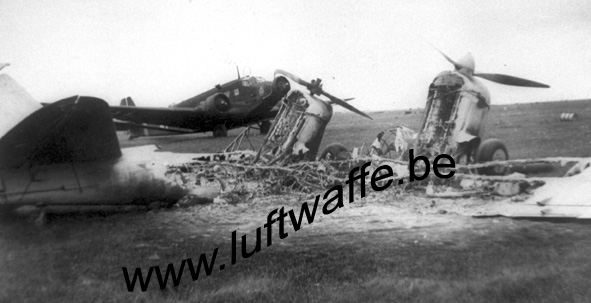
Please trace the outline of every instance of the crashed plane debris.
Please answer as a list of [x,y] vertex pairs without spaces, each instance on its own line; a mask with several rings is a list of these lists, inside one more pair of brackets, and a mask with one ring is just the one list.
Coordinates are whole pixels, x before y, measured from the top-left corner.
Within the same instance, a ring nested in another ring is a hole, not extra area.
[[[19,206],[148,204],[153,201],[176,201],[193,197],[212,199],[216,197],[231,203],[247,201],[257,195],[276,194],[286,190],[309,192],[344,183],[350,170],[361,163],[372,162],[371,170],[383,165],[391,166],[395,179],[409,178],[407,151],[414,147],[416,153],[431,156],[444,153],[453,155],[459,162],[455,178],[448,180],[429,178],[424,181],[397,187],[399,191],[412,189],[431,197],[450,198],[496,195],[511,198],[501,203],[491,204],[488,210],[479,211],[478,215],[528,216],[589,218],[589,189],[583,188],[589,181],[591,159],[573,158],[555,158],[520,160],[508,160],[507,150],[498,140],[480,144],[484,120],[490,101],[487,90],[471,78],[474,63],[467,59],[455,64],[457,71],[440,74],[431,85],[425,113],[418,133],[401,126],[382,131],[367,154],[360,155],[337,143],[319,151],[325,129],[332,116],[332,104],[337,104],[365,117],[370,117],[350,105],[324,91],[320,79],[308,82],[279,69],[276,76],[291,80],[307,88],[309,92],[290,90],[281,100],[279,112],[259,149],[250,144],[251,150],[242,150],[241,144],[248,139],[250,129],[246,129],[222,153],[204,154],[179,154],[159,151],[153,146],[120,149],[108,105],[100,99],[76,96],[42,107],[6,74],[0,75],[0,113],[7,117],[0,120],[0,176],[1,180],[0,207],[14,208]],[[554,165],[552,170],[562,172],[561,177],[530,177],[525,168],[532,166]],[[541,84],[500,76],[501,83],[537,87]],[[581,193],[572,198],[563,191]],[[419,165],[414,169],[418,172],[426,168]]]
[[[535,194],[537,190],[554,183],[556,178],[535,178],[522,173],[534,167],[560,172],[562,168],[573,167],[563,175],[567,177],[575,174],[574,170],[586,171],[586,158],[556,159],[508,160],[508,150],[499,139],[482,140],[485,122],[490,106],[490,92],[474,77],[479,77],[501,84],[530,87],[549,87],[541,83],[500,74],[478,74],[474,72],[474,61],[470,53],[456,63],[443,53],[445,58],[454,65],[455,70],[440,73],[430,86],[427,103],[418,133],[401,126],[380,132],[370,148],[372,167],[388,164],[392,167],[397,179],[408,177],[408,163],[404,157],[410,148],[415,148],[417,153],[433,157],[439,154],[450,154],[456,159],[458,172],[453,182],[431,179],[424,185],[426,195],[433,197],[452,198],[480,195],[493,195],[509,197]],[[301,92],[293,91],[284,98],[282,106],[273,127],[252,163],[237,165],[229,164],[235,176],[242,174],[242,179],[248,179],[248,170],[266,171],[255,178],[275,180],[290,180],[289,185],[297,184],[305,188],[312,189],[339,181],[338,172],[327,168],[341,168],[345,171],[365,159],[361,157],[351,157],[328,163],[324,157],[317,158],[318,146],[326,123],[317,123],[312,132],[304,132],[308,137],[300,135],[307,121],[303,121],[309,102]],[[325,110],[320,114],[310,115],[319,121],[331,119]],[[289,167],[306,159],[306,165]],[[311,95],[319,90],[308,86]],[[291,79],[300,79],[288,73],[283,73]],[[227,151],[236,149],[239,144],[233,144]],[[551,165],[560,163],[557,169]],[[321,172],[327,175],[314,175]],[[306,179],[313,177],[312,182]],[[547,209],[544,214],[551,213]]]
[[137,204],[146,205],[152,202],[175,202],[186,194],[202,195],[205,188],[186,188],[171,180],[168,170],[168,164],[185,163],[208,155],[196,154],[175,154],[168,152],[157,152],[158,147],[148,146],[120,149],[108,104],[99,98],[75,96],[44,106],[37,102],[7,74],[0,74],[0,112],[4,118],[0,120],[0,208],[11,209],[26,205],[45,206],[86,205],[118,205]]

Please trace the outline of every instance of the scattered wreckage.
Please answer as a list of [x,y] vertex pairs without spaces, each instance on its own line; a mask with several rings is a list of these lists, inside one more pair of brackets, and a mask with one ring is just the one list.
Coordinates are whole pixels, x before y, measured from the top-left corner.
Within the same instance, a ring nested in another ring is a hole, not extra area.
[[[155,202],[175,202],[185,196],[204,197],[217,195],[218,191],[207,186],[208,179],[195,174],[199,181],[192,182],[192,186],[186,186],[187,180],[176,172],[184,170],[189,164],[199,160],[242,161],[264,154],[245,151],[221,153],[216,155],[161,152],[154,145],[121,149],[116,134],[110,108],[105,101],[94,97],[74,96],[44,106],[35,100],[7,74],[0,74],[0,111],[3,117],[0,122],[0,209],[12,209],[27,205],[35,206],[42,210],[41,218],[48,207],[74,206],[145,205]],[[265,151],[264,158],[270,155],[276,158],[269,164],[279,163],[286,165],[316,153],[323,135],[324,128],[332,115],[331,105],[310,95],[293,92],[286,102],[299,102],[299,106],[288,111],[284,109],[282,116],[287,114],[295,125],[275,123],[265,146],[276,146],[272,151]],[[319,80],[309,84],[285,72],[299,83],[306,84],[318,94],[322,94],[331,99],[331,103],[339,104],[363,115],[360,111],[323,91]],[[214,172],[220,172],[220,167],[214,167]],[[293,158],[292,150],[299,153]],[[286,140],[278,142],[280,137]],[[295,165],[307,165],[303,162]],[[315,142],[315,147],[309,144]]]
[[[569,177],[584,171],[588,174],[589,159],[577,158],[559,158],[508,160],[508,151],[499,139],[491,139],[481,142],[486,118],[490,105],[490,95],[487,89],[473,77],[477,76],[503,84],[530,87],[549,87],[544,84],[510,76],[495,74],[474,74],[474,61],[469,54],[457,63],[445,56],[457,69],[439,74],[430,86],[426,108],[418,134],[402,125],[380,132],[366,155],[360,155],[360,149],[356,148],[352,151],[339,144],[330,144],[323,152],[318,152],[324,130],[332,115],[331,103],[343,104],[342,100],[329,95],[330,101],[324,101],[313,95],[327,95],[322,89],[319,79],[310,83],[283,71],[277,72],[309,89],[310,94],[297,90],[290,91],[282,101],[280,110],[261,147],[254,153],[229,161],[199,161],[176,168],[179,173],[187,173],[200,176],[203,181],[208,180],[221,184],[221,198],[230,202],[244,201],[255,194],[277,193],[283,188],[308,192],[344,183],[346,175],[351,168],[371,160],[373,168],[386,164],[392,167],[397,179],[409,178],[408,159],[408,149],[415,148],[415,154],[426,155],[431,158],[443,153],[452,155],[457,164],[455,177],[451,180],[432,178],[412,185],[408,182],[398,188],[423,190],[428,197],[455,198],[493,195],[504,196],[509,200],[497,204],[500,208],[490,207],[487,212],[478,215],[555,216],[586,217],[574,211],[553,211],[553,206],[562,209],[568,206],[550,198],[539,198],[538,188],[549,188],[568,180],[577,181],[585,176]],[[241,144],[250,132],[248,128],[232,142],[225,151],[239,154]],[[529,176],[536,166],[552,171],[561,176],[549,177]],[[517,210],[523,206],[529,210],[525,211]],[[517,209],[509,212],[509,206]],[[426,168],[418,166],[417,171]]]
[[[209,161],[220,157],[212,153],[210,158],[176,167],[178,174],[189,180],[184,174],[188,173],[196,178],[195,183],[201,185],[217,180],[226,197],[243,192],[276,193],[283,187],[305,191],[320,189],[344,180],[344,167],[351,167],[358,159],[351,159],[348,149],[341,145],[331,145],[321,152],[322,161],[316,161],[325,129],[333,114],[332,104],[337,104],[360,115],[371,119],[371,117],[342,100],[331,95],[323,90],[320,78],[307,82],[294,75],[284,71],[278,70],[275,77],[286,77],[308,89],[309,93],[298,90],[291,90],[283,99],[278,113],[262,144],[256,152],[251,151],[241,152],[241,145],[250,132],[250,128],[244,131],[223,151],[227,154],[242,155],[223,159],[225,161]],[[335,161],[325,161],[339,154],[342,158]],[[328,97],[328,101],[323,100],[315,95]]]
[[[332,116],[332,104],[337,104],[365,117],[372,118],[344,101],[325,92],[319,79],[308,82],[279,69],[275,77],[284,77],[307,88],[309,92],[292,89],[281,99],[281,107],[261,147],[243,151],[241,146],[251,130],[247,129],[222,152],[215,154],[179,154],[159,151],[153,146],[120,149],[108,104],[97,98],[74,96],[43,107],[32,98],[6,74],[0,75],[2,113],[7,116],[0,122],[0,177],[1,181],[0,206],[8,208],[30,205],[41,207],[60,205],[107,205],[146,204],[156,201],[170,201],[219,198],[228,202],[245,202],[255,195],[276,194],[286,189],[309,192],[344,183],[350,169],[371,160],[373,168],[383,165],[391,166],[397,180],[409,178],[407,151],[413,147],[416,154],[431,156],[445,153],[453,156],[457,162],[455,178],[445,180],[434,178],[397,187],[400,191],[408,189],[423,190],[428,196],[441,198],[496,194],[509,197],[502,203],[496,203],[479,215],[550,216],[589,217],[587,197],[590,159],[572,158],[555,158],[524,160],[509,160],[506,148],[501,144],[479,144],[490,99],[487,90],[473,78],[473,61],[468,58],[454,64],[457,71],[440,73],[431,86],[425,112],[418,134],[405,127],[397,127],[384,132],[391,135],[393,143],[381,142],[382,136],[367,154],[357,147],[352,151],[340,144],[331,144],[319,153],[324,131]],[[556,163],[568,177],[533,177],[511,173],[529,165],[545,165]],[[514,81],[523,86],[540,86],[532,81],[496,75],[505,81]],[[557,199],[564,191],[577,192],[579,200]],[[415,171],[426,169],[418,165]]]

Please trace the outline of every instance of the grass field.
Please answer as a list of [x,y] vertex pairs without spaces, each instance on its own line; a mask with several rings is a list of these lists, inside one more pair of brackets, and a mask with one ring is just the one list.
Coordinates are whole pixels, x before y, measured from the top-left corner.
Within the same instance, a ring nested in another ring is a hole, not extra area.
[[[0,302],[370,302],[590,302],[591,296],[591,224],[586,221],[560,220],[517,220],[500,217],[478,219],[461,215],[452,210],[498,201],[474,199],[435,200],[424,197],[418,192],[397,193],[390,190],[368,196],[322,217],[294,232],[291,225],[286,226],[289,237],[280,240],[275,233],[272,246],[266,247],[248,259],[242,259],[222,271],[215,267],[212,274],[192,281],[186,269],[179,286],[160,290],[155,280],[146,292],[127,292],[121,268],[179,265],[181,260],[198,256],[220,246],[217,262],[228,262],[231,230],[236,230],[252,239],[256,228],[264,223],[270,210],[282,207],[299,211],[299,207],[309,196],[272,196],[234,205],[215,204],[169,209],[83,212],[50,215],[47,226],[38,227],[33,224],[34,217],[8,213],[0,214]],[[559,156],[591,156],[591,101],[564,102],[493,106],[485,137],[497,137],[505,142],[512,158]],[[349,114],[336,113],[327,130],[323,145],[338,141],[350,147],[370,144],[378,131],[398,124],[417,129],[421,113],[382,112],[371,114],[376,118],[374,122]],[[121,136],[122,147],[156,143],[167,150],[181,152],[215,152],[226,146],[240,130],[231,130],[230,138],[212,139],[210,134],[138,139],[130,141]],[[577,112],[580,120],[573,122],[559,122],[561,112]],[[254,136],[253,143],[260,142],[263,136]]]

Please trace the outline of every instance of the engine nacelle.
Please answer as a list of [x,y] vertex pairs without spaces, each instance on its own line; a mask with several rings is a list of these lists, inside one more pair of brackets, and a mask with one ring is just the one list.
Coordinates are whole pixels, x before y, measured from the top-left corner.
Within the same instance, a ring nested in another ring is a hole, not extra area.
[[212,111],[218,113],[224,113],[228,112],[231,108],[231,104],[229,99],[226,95],[221,93],[217,93],[207,98],[202,104],[208,111]]
[[276,76],[273,82],[272,87],[273,93],[278,96],[284,96],[291,90],[291,86],[289,82],[286,77],[282,76]]
[[258,153],[255,162],[261,159],[270,165],[277,163],[287,163],[296,162],[302,160],[312,161],[316,158],[326,126],[332,117],[332,106],[326,102],[307,94],[294,90],[289,95],[284,98],[274,123]]
[[296,141],[291,148],[294,155],[304,155],[304,159],[310,161],[314,161],[318,152],[326,126],[330,121],[333,114],[332,106],[329,104],[307,94],[292,94],[288,99],[292,99],[301,104],[306,102],[306,109],[303,117],[304,121],[299,130],[295,135]]
[[485,121],[490,107],[490,95],[485,87],[476,79],[471,79],[456,71],[447,71],[439,74],[434,80],[430,87],[425,111],[415,146],[418,151],[429,156],[435,156],[439,154],[449,154],[458,159],[465,154],[469,160],[480,143],[484,130]]

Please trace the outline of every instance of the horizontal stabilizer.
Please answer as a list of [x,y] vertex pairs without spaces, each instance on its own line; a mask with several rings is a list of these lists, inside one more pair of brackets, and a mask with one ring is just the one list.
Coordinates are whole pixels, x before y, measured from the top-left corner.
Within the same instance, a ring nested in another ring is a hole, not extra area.
[[46,105],[28,116],[9,131],[5,136],[0,139],[0,168],[16,168],[25,165],[39,165],[57,163],[68,163],[81,162],[120,157],[121,153],[108,104],[99,98],[75,96]]

